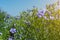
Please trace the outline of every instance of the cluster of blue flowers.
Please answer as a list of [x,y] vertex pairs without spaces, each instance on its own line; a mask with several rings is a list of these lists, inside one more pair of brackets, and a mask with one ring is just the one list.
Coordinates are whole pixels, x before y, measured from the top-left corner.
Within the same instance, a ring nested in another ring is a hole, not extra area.
[[[51,16],[51,12],[47,10],[38,10],[37,16],[40,17],[38,18],[44,17],[44,19],[49,20],[50,17],[51,20],[55,19],[54,18],[54,16]],[[49,15],[49,18],[46,17],[45,15],[46,11]]]
[[15,28],[11,28],[10,31],[11,33],[15,33],[16,31],[16,29]]
[[40,17],[44,16],[44,15],[46,11],[47,10],[38,10],[37,16],[40,18]]

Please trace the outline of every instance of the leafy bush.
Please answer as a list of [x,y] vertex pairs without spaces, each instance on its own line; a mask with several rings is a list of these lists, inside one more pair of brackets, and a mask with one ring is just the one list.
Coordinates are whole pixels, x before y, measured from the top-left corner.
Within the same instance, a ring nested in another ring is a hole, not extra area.
[[[10,36],[9,31],[12,26],[12,24],[16,24],[15,27],[17,31],[14,36],[14,39],[19,40],[60,40],[60,9],[55,10],[55,4],[51,4],[53,5],[47,5],[45,10],[38,10],[38,8],[34,8],[31,10],[24,11],[20,13],[20,16],[15,17],[11,17],[11,16],[6,19],[7,21],[9,22],[4,21],[0,20],[0,24],[1,22],[6,24],[3,24],[4,27],[1,28],[4,28],[2,29],[0,28],[1,33],[2,31],[2,36],[0,38],[1,40],[4,39],[2,40],[7,40],[9,37]],[[6,16],[2,14],[1,13],[0,11],[1,16],[0,19],[3,19],[4,20],[4,16],[6,18]],[[7,27],[4,26],[9,26]],[[0,26],[1,27],[1,24]]]

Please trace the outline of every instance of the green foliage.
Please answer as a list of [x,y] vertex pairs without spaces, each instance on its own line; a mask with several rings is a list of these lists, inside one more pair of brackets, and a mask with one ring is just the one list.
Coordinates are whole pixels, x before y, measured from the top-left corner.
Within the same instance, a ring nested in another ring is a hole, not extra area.
[[[6,14],[4,12],[0,12],[1,15],[0,15],[0,18],[1,19],[0,22],[1,24],[3,24],[2,26],[0,25],[0,30],[2,32],[2,35],[0,37],[1,40],[7,40],[9,38],[10,34],[9,33],[10,28],[12,27],[13,24],[16,24],[15,27],[16,28],[17,32],[15,33],[14,38],[15,38],[15,40],[60,40],[60,17],[59,16],[60,16],[60,10],[59,9],[55,11],[55,4],[52,5],[48,5],[47,8],[46,8],[48,11],[45,12],[45,14],[44,14],[45,15],[39,18],[37,15],[38,12],[38,8],[33,8],[32,10],[24,11],[20,13],[19,19],[13,17],[10,17],[10,18],[6,19],[8,22],[6,22],[4,21],[4,18],[6,18]],[[50,16],[53,16],[54,17],[54,19],[50,19]],[[43,17],[46,16],[48,18],[48,20]],[[8,26],[8,27],[4,28],[5,26]],[[51,12],[51,14],[48,13]],[[10,22],[10,20],[13,20]],[[3,28],[1,29],[1,27]],[[50,11],[48,12],[48,11]],[[57,15],[59,15],[57,16]],[[4,14],[3,14],[4,13]],[[3,27],[2,27],[3,26]]]
[[[56,18],[56,14],[59,14],[59,10],[56,11],[54,10],[54,6],[52,5],[51,8],[49,6],[47,10],[49,10],[51,12],[51,15],[48,16],[48,14],[49,12],[46,12],[46,15],[45,16],[47,16],[47,17],[50,20],[44,19],[44,17],[39,18],[37,17],[37,11],[38,11],[37,8],[31,10],[31,12],[28,12],[28,11],[27,12],[24,11],[24,12],[22,12],[22,14],[20,15],[21,17],[20,20],[17,20],[17,25],[18,25],[18,27],[16,27],[18,31],[18,34],[22,35],[22,36],[20,36],[20,40],[60,40],[59,36],[60,37],[60,32],[59,31],[60,31],[60,27],[59,27],[60,25],[59,24],[60,24],[60,19],[59,18]],[[52,20],[52,19],[50,19],[50,16],[54,16],[55,19]],[[30,15],[30,13],[32,14]],[[27,14],[27,13],[29,13]],[[50,5],[49,5],[50,6]],[[53,8],[53,9],[52,9]],[[26,23],[27,22],[27,23]]]

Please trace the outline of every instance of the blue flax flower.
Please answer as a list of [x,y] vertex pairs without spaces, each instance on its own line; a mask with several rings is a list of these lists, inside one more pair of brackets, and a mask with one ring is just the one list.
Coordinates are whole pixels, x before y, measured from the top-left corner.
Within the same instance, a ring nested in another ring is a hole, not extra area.
[[38,10],[37,16],[40,17],[44,16],[44,15],[46,11],[47,10]]
[[11,28],[10,31],[11,33],[15,33],[16,31],[16,29],[15,28]]

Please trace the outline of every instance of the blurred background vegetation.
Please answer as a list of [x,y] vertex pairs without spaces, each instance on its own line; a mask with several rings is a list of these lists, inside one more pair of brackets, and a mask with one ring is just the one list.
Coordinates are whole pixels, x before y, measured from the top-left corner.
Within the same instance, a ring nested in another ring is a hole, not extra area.
[[[28,10],[20,12],[20,14],[21,15],[17,16],[14,17],[1,10],[0,11],[0,40],[7,40],[10,36],[9,30],[10,30],[14,23],[16,25],[14,27],[16,28],[17,32],[15,33],[14,38],[16,40],[60,40],[60,9],[59,8],[55,8],[58,6],[57,3],[53,4],[46,5],[46,10],[43,10],[42,11],[43,14],[43,11],[45,11],[44,15],[40,17],[39,18],[40,14],[38,17],[38,13],[40,12],[38,8],[33,7],[33,9]],[[57,6],[56,6],[56,5],[57,5]]]

